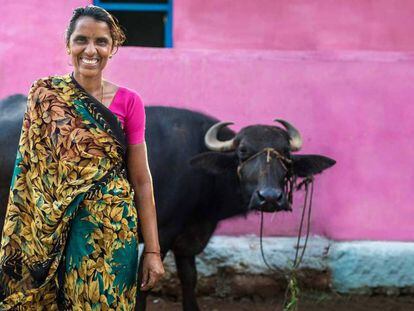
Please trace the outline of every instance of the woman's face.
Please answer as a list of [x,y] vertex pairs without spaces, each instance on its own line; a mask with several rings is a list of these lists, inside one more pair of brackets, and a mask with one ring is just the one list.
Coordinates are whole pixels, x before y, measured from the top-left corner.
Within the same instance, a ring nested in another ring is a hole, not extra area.
[[75,28],[69,39],[68,51],[70,52],[72,62],[75,74],[85,77],[95,77],[101,75],[102,71],[105,67],[109,57],[111,55],[113,48],[113,41],[110,32],[109,26],[104,21],[97,21],[91,17],[82,17],[77,20]]

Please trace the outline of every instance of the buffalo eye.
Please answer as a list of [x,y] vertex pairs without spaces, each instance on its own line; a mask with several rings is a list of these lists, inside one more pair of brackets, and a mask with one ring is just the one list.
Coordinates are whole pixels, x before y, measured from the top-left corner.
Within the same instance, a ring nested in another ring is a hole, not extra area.
[[242,146],[241,145],[238,149],[238,155],[241,160],[244,160],[248,158],[248,149],[246,147]]

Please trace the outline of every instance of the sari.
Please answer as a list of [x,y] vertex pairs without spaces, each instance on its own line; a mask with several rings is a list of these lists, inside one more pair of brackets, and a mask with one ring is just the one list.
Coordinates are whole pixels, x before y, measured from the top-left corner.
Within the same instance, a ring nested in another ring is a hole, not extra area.
[[24,117],[11,186],[0,250],[0,310],[132,310],[135,304],[138,257],[137,213],[134,202],[134,192],[128,180],[126,168],[126,142],[121,123],[111,111],[84,90],[71,75],[39,79],[30,89],[27,108]]

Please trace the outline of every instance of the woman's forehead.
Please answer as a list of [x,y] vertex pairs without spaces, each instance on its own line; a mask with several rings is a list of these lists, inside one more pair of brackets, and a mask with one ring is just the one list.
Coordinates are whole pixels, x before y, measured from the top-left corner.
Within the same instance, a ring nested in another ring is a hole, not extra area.
[[104,35],[111,37],[109,27],[107,23],[103,21],[98,21],[91,17],[82,17],[77,20],[72,36],[76,34],[93,35],[105,36]]

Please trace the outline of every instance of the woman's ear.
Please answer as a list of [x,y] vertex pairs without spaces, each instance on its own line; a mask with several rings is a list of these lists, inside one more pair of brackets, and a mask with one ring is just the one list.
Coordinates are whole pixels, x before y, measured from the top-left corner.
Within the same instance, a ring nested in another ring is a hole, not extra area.
[[109,58],[113,58],[111,57],[116,54],[118,51],[118,46],[114,46],[116,47],[112,47],[110,56],[109,57]]

